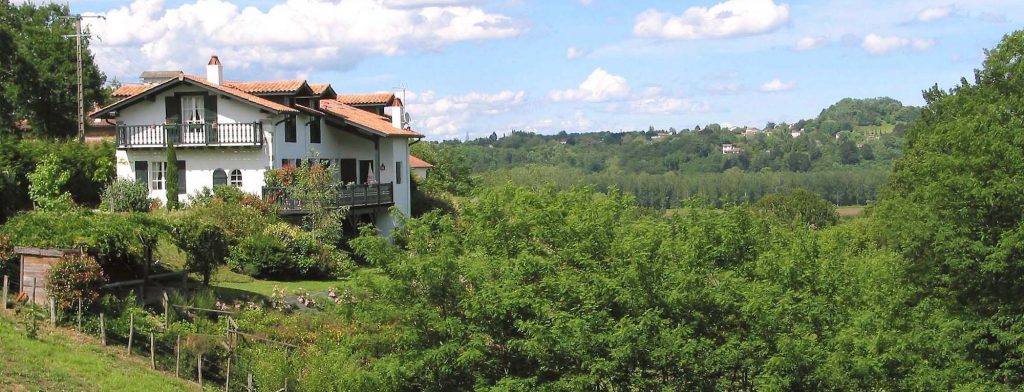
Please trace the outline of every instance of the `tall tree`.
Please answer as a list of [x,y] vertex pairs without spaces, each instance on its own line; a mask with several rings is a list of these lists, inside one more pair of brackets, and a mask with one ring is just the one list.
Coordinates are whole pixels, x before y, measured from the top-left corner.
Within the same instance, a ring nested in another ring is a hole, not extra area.
[[[6,0],[0,0],[0,82],[0,89],[3,93],[0,104],[0,127],[11,129],[11,125],[26,119],[36,136],[55,137],[75,136],[77,129],[77,109],[76,44],[74,39],[65,36],[75,34],[74,21],[63,17],[71,15],[68,6],[51,3],[39,6],[31,2],[16,4]],[[95,64],[93,55],[88,48],[88,39],[83,37],[83,87],[85,106],[87,110],[104,99],[102,87],[105,77]]]
[[1024,138],[1020,137],[1024,120],[1024,61],[1024,32],[1019,31],[1006,36],[996,48],[986,52],[984,67],[976,71],[973,83],[965,79],[948,91],[934,87],[924,93],[927,105],[908,133],[905,155],[896,165],[877,215],[884,216],[885,238],[915,263],[912,279],[966,321],[959,333],[970,348],[966,354],[983,364],[997,379],[1018,387],[1024,385],[1024,353],[1020,349],[1024,334],[1020,316],[1024,311],[1024,183]]

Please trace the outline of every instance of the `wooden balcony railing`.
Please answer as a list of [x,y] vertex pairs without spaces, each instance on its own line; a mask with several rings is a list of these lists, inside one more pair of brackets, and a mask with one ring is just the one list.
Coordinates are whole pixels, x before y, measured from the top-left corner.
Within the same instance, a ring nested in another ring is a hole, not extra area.
[[251,123],[184,124],[150,125],[130,125],[118,124],[116,134],[118,147],[125,148],[142,148],[165,147],[169,139],[177,147],[251,146],[262,146],[263,142],[262,124],[258,122]]
[[[347,186],[343,185],[337,185],[337,197],[328,204],[333,207],[366,207],[385,206],[394,204],[394,188],[392,183],[384,183],[382,184],[363,184]],[[262,194],[264,200],[276,204],[281,207],[282,212],[300,212],[305,211],[301,201],[292,196],[285,187],[263,187]]]

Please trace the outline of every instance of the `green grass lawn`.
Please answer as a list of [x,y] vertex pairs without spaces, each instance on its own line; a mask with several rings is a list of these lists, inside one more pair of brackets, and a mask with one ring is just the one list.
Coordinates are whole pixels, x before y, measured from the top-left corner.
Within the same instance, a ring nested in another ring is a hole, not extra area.
[[[275,288],[284,289],[289,295],[300,289],[310,292],[325,292],[332,287],[339,289],[346,287],[351,279],[331,280],[276,281],[255,279],[244,275],[238,274],[223,268],[211,279],[211,285],[217,288],[222,293],[229,297],[236,297],[241,295],[254,294],[269,297]],[[354,272],[354,276],[374,276],[381,273],[376,269],[370,268],[362,268]]]
[[0,315],[0,391],[168,391],[199,390],[198,386],[149,369],[147,362],[139,358],[129,358],[123,350],[100,346],[95,338],[60,329],[52,330],[43,327],[38,340],[28,339],[21,325],[12,320],[9,315]]

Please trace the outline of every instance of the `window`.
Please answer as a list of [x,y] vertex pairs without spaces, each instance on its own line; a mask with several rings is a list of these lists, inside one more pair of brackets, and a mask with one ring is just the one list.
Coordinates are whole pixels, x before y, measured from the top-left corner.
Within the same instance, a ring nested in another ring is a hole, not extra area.
[[235,169],[231,171],[230,176],[230,184],[231,186],[240,187],[242,186],[242,174],[240,170],[239,169]]
[[182,118],[184,123],[189,124],[200,124],[204,123],[204,101],[205,97],[198,95],[187,95],[182,97]]
[[317,143],[317,144],[321,143],[321,131],[320,124],[318,119],[314,119],[314,121],[309,124],[310,134],[309,139],[310,137],[310,143]]
[[224,170],[220,169],[216,169],[213,173],[213,186],[223,185],[227,185],[227,176]]
[[400,161],[396,161],[395,170],[396,170],[395,175],[396,173],[396,183],[398,184],[402,184],[402,162]]
[[150,162],[149,168],[150,168],[149,176],[150,180],[150,190],[162,190],[165,188],[166,162]]
[[289,142],[292,143],[296,142],[297,137],[296,132],[296,122],[294,117],[289,117],[285,122],[285,142]]

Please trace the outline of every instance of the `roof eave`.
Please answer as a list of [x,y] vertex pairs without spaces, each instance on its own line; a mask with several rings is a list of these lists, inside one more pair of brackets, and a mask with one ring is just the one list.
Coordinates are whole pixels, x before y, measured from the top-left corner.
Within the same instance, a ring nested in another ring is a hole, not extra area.
[[298,113],[297,110],[290,108],[286,111],[277,109],[260,104],[222,90],[217,89],[194,81],[182,75],[176,78],[169,79],[150,88],[101,108],[91,113],[88,117],[104,116],[108,115],[112,112],[135,103],[139,100],[144,99],[149,95],[159,93],[175,86],[179,83],[187,83],[190,85],[202,88],[215,93],[232,96],[241,101],[269,112],[273,114],[290,113]]

